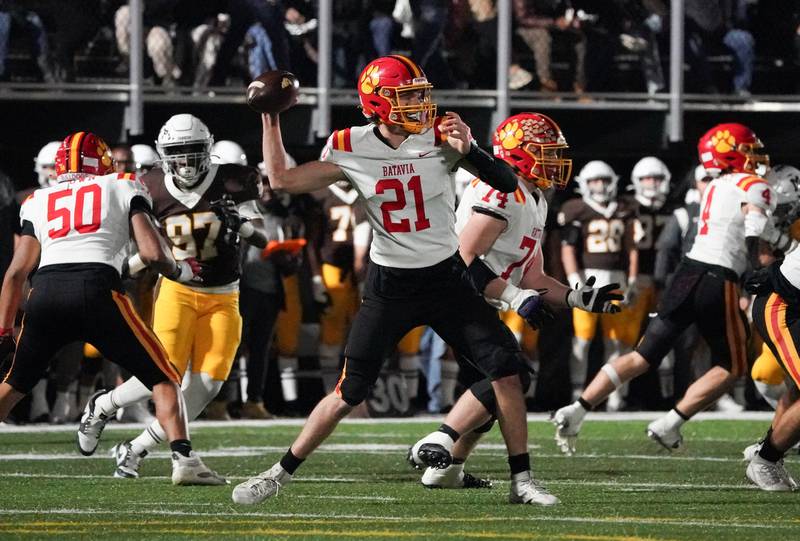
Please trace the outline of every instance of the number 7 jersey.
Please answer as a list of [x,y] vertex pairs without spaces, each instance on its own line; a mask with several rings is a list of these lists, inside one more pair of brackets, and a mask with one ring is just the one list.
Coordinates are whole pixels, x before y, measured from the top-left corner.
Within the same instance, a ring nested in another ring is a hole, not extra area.
[[130,238],[129,218],[132,204],[136,198],[141,198],[143,205],[147,207],[151,206],[151,199],[145,187],[134,179],[133,174],[115,174],[100,176],[87,175],[84,179],[61,182],[51,187],[36,190],[22,205],[20,216],[24,232],[31,232],[28,228],[32,226],[34,235],[42,246],[39,268],[54,264],[77,263],[102,263],[112,266],[120,273]]
[[373,230],[373,240],[370,250],[370,259],[378,265],[401,268],[420,268],[434,265],[453,255],[459,246],[455,229],[455,165],[463,156],[444,142],[445,138],[437,128],[441,119],[437,119],[433,128],[421,134],[411,134],[395,149],[384,142],[375,125],[359,126],[336,131],[329,138],[320,158],[339,166],[358,194],[358,200],[363,206]]
[[541,243],[547,217],[548,205],[542,193],[536,189],[535,197],[521,184],[513,194],[499,192],[475,177],[468,185],[458,206],[456,228],[459,233],[463,230],[473,212],[484,213],[507,222],[507,226],[495,241],[483,260],[495,274],[515,285],[519,285],[525,273],[533,263],[537,252],[541,249]]

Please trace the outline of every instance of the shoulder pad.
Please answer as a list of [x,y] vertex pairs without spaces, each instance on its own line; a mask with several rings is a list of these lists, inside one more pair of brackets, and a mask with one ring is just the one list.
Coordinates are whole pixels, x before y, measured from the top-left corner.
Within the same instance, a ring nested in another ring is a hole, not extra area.
[[748,203],[767,210],[773,210],[777,205],[777,195],[766,180],[757,176],[747,176],[737,181],[737,187],[741,189],[745,192],[745,199]]
[[35,191],[25,197],[22,202],[21,205],[23,205],[29,201],[32,200],[35,194]]
[[263,189],[262,181],[258,172],[254,167],[246,166],[235,164],[221,164],[217,173],[220,176],[223,183],[225,193],[230,194],[236,204],[255,199],[260,199]]
[[334,150],[348,152],[352,152],[350,128],[343,129],[334,131],[330,137],[330,145]]

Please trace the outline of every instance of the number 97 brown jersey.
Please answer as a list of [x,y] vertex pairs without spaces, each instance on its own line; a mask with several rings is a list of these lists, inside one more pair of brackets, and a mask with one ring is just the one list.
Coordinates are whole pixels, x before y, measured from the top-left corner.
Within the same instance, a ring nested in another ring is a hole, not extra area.
[[260,178],[255,168],[233,164],[214,164],[192,190],[182,190],[177,187],[170,176],[157,169],[152,170],[142,178],[152,197],[154,213],[172,247],[173,256],[179,261],[194,256],[202,265],[202,287],[219,287],[235,283],[240,276],[239,257],[239,236],[226,230],[210,204],[226,195],[233,199],[242,217],[250,219],[261,217],[256,201],[260,198],[262,187]]
[[562,242],[574,246],[578,254],[580,267],[584,268],[627,271],[628,255],[636,246],[634,238],[635,228],[635,203],[626,197],[605,207],[594,208],[582,199],[573,199],[563,203],[557,219],[562,229]]
[[355,204],[357,192],[349,186],[342,187],[337,183],[315,194],[322,204],[325,217],[325,225],[321,249],[322,262],[344,269],[352,270],[354,262],[353,234],[356,227],[366,221],[366,214],[361,205]]

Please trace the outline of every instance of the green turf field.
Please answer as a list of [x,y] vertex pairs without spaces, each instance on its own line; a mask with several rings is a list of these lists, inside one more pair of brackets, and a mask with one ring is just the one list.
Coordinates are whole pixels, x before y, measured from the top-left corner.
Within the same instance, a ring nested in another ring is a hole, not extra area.
[[[323,448],[308,461],[278,497],[260,506],[235,506],[231,501],[231,487],[173,487],[169,480],[170,464],[163,452],[145,459],[141,480],[113,480],[113,463],[107,452],[114,443],[137,432],[109,425],[96,457],[84,458],[76,453],[73,431],[43,429],[26,433],[0,426],[0,539],[436,539],[727,540],[800,539],[800,493],[766,494],[747,485],[740,450],[763,434],[768,421],[695,421],[683,429],[688,448],[669,457],[643,436],[646,421],[593,421],[588,419],[575,457],[560,457],[552,441],[553,427],[544,421],[530,422],[534,473],[563,503],[551,508],[507,504],[507,466],[497,427],[469,463],[467,470],[496,480],[494,489],[465,491],[425,490],[418,482],[419,475],[405,464],[405,448],[434,427],[435,421],[391,423],[344,423]],[[299,430],[298,425],[230,425],[194,428],[193,443],[209,464],[235,483],[274,464]],[[787,459],[789,469],[800,473],[797,456]]]

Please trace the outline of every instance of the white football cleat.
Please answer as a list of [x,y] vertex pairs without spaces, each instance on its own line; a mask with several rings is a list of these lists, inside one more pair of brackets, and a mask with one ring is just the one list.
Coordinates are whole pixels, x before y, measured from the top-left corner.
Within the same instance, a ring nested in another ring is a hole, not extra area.
[[98,445],[103,430],[109,419],[106,415],[95,411],[95,405],[97,398],[107,391],[101,390],[93,394],[90,398],[81,417],[80,423],[77,434],[77,445],[80,453],[85,456],[89,456],[93,455]]
[[762,440],[746,447],[743,451],[743,461],[749,462],[757,455],[762,445]]
[[478,478],[470,474],[463,471],[463,464],[454,464],[446,468],[440,469],[430,467],[426,469],[421,479],[421,484],[427,488],[458,489],[481,488],[492,488],[492,482],[487,479]]
[[229,484],[226,479],[206,466],[197,454],[193,451],[190,451],[188,458],[176,452],[172,452],[172,483],[175,485],[210,485],[215,486]]
[[770,462],[762,458],[760,455],[756,454],[749,463],[746,470],[746,475],[748,479],[764,491],[792,491],[793,489],[791,477],[786,470],[782,459],[777,462]]
[[579,403],[575,402],[556,411],[552,416],[551,421],[556,427],[555,441],[560,451],[566,455],[571,456],[575,453],[576,447],[576,441],[584,419],[587,412]]
[[126,440],[114,446],[111,451],[111,455],[114,457],[116,464],[116,469],[114,473],[114,478],[123,478],[134,479],[139,477],[139,469],[142,459],[146,457],[148,453],[144,450],[142,454],[138,454],[133,451],[130,440]]
[[527,471],[512,475],[509,498],[509,502],[513,504],[536,504],[546,506],[551,506],[559,503],[559,499],[550,493],[542,486],[534,480],[530,471]]
[[271,469],[251,478],[235,487],[232,493],[232,499],[235,503],[240,504],[251,505],[261,503],[267,499],[276,496],[282,487],[291,481],[292,477],[278,462]]
[[646,433],[649,438],[670,451],[679,449],[682,446],[683,440],[679,427],[672,428],[666,427],[666,418],[662,417],[648,424]]
[[455,442],[450,436],[440,431],[436,431],[429,434],[414,444],[408,451],[407,460],[413,467],[419,469],[424,466],[442,469],[449,467],[452,463],[452,457],[450,452]]

